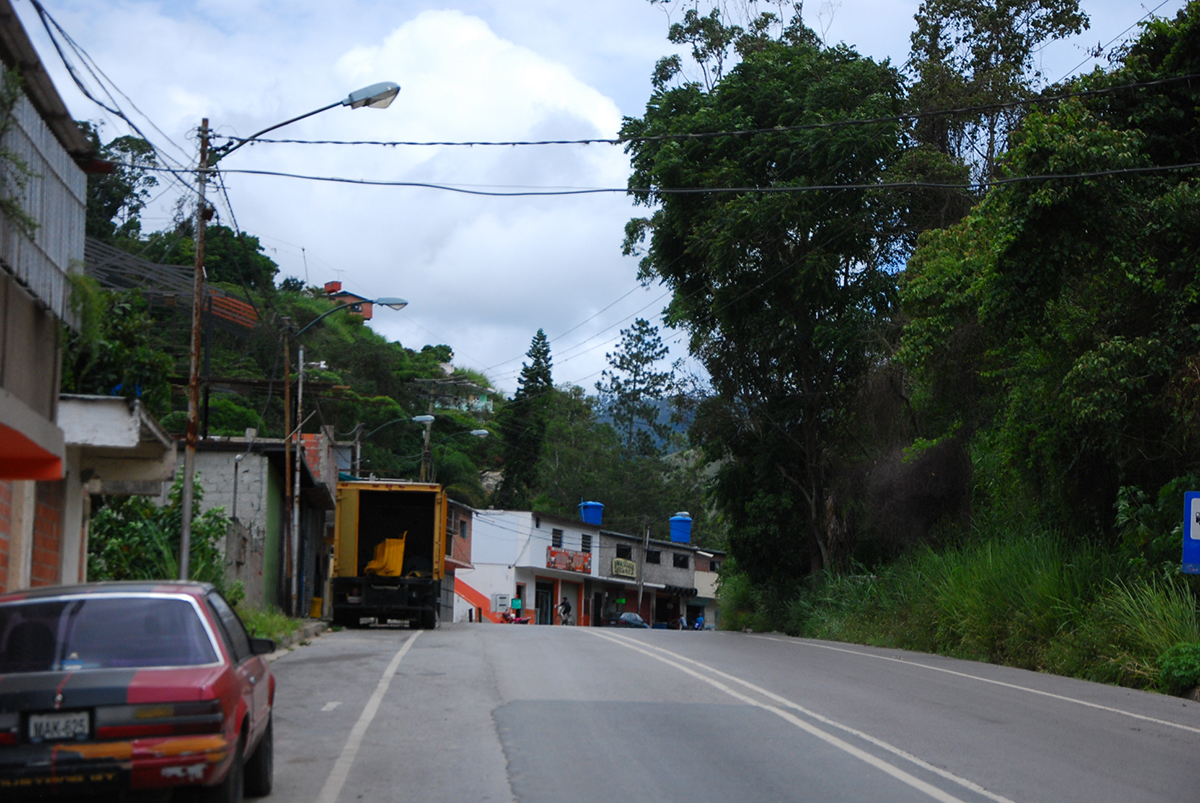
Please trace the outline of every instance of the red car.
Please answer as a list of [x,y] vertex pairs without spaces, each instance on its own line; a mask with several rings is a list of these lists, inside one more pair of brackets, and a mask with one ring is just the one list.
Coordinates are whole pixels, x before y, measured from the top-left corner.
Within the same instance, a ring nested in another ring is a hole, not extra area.
[[124,582],[41,588],[0,595],[0,800],[28,797],[72,799],[84,794],[193,787],[197,800],[228,802],[271,793],[273,767],[272,710],[275,682],[264,656],[275,649],[272,640],[250,638],[232,608],[210,584],[175,582]]

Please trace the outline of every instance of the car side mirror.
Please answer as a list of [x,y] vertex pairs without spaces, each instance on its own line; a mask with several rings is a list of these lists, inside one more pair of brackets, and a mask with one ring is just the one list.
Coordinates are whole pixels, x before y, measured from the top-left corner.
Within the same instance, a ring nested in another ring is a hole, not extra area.
[[266,655],[275,652],[276,645],[274,640],[267,638],[255,638],[250,639],[251,648],[254,655]]

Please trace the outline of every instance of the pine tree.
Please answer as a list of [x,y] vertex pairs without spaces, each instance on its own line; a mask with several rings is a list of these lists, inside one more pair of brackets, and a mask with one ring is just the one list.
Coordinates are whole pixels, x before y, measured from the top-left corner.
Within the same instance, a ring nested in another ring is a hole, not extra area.
[[668,349],[662,342],[657,328],[644,319],[637,318],[632,327],[621,331],[622,339],[618,351],[605,355],[612,369],[603,371],[601,381],[596,383],[596,389],[607,403],[617,429],[623,439],[627,457],[658,454],[658,443],[669,435],[669,426],[659,422],[660,403],[675,387],[673,371],[656,371],[654,366],[668,354]]
[[504,478],[495,495],[494,506],[503,509],[523,509],[529,507],[546,433],[548,394],[553,390],[550,347],[543,330],[539,328],[526,355],[530,358],[530,363],[523,363],[516,394],[500,415],[500,428],[503,439]]

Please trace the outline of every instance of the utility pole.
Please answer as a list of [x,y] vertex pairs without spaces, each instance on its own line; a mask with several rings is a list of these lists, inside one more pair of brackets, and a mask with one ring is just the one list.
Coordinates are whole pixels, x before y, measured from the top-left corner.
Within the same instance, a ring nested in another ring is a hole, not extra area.
[[[286,516],[284,522],[284,546],[283,565],[285,578],[291,578],[292,519],[291,513],[293,504],[292,487],[291,438],[291,394],[290,371],[290,321],[284,319],[283,349],[284,353],[284,441],[285,453],[284,457],[285,475],[284,487]],[[279,594],[283,589],[278,585],[272,592]]]
[[644,538],[643,547],[640,557],[640,564],[638,570],[638,599],[637,610],[639,617],[641,614],[643,595],[644,577],[646,561],[646,553],[648,546],[650,531],[649,523],[647,522],[644,529]]
[[290,612],[293,617],[298,615],[299,598],[298,594],[299,572],[299,541],[300,527],[299,520],[300,510],[299,499],[301,478],[303,447],[301,432],[304,420],[302,406],[304,367],[304,347],[302,343],[298,347],[298,362],[296,447],[295,466],[291,499],[291,559],[290,572],[291,578],[290,587],[291,607]]
[[200,130],[200,153],[198,165],[198,200],[195,225],[195,263],[194,270],[191,345],[183,486],[181,502],[181,531],[179,565],[179,580],[189,580],[189,565],[195,458],[198,430],[199,392],[199,366],[200,360],[205,248],[205,229],[207,214],[205,195],[208,172],[209,132],[208,118],[203,118]]
[[[424,439],[420,472],[420,482],[425,483],[427,479],[431,479],[431,449],[430,445],[431,431],[433,421],[431,420],[425,423]],[[433,398],[431,395],[428,405],[428,415],[433,416],[434,404]]]

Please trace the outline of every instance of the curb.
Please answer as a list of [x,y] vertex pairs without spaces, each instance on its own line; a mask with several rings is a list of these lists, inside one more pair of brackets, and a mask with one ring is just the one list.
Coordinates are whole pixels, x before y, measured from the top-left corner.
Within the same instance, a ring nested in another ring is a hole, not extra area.
[[296,646],[302,646],[312,639],[321,635],[328,629],[329,625],[327,621],[310,619],[305,621],[296,631],[276,642],[276,651],[266,656],[267,662],[272,662],[287,654]]

